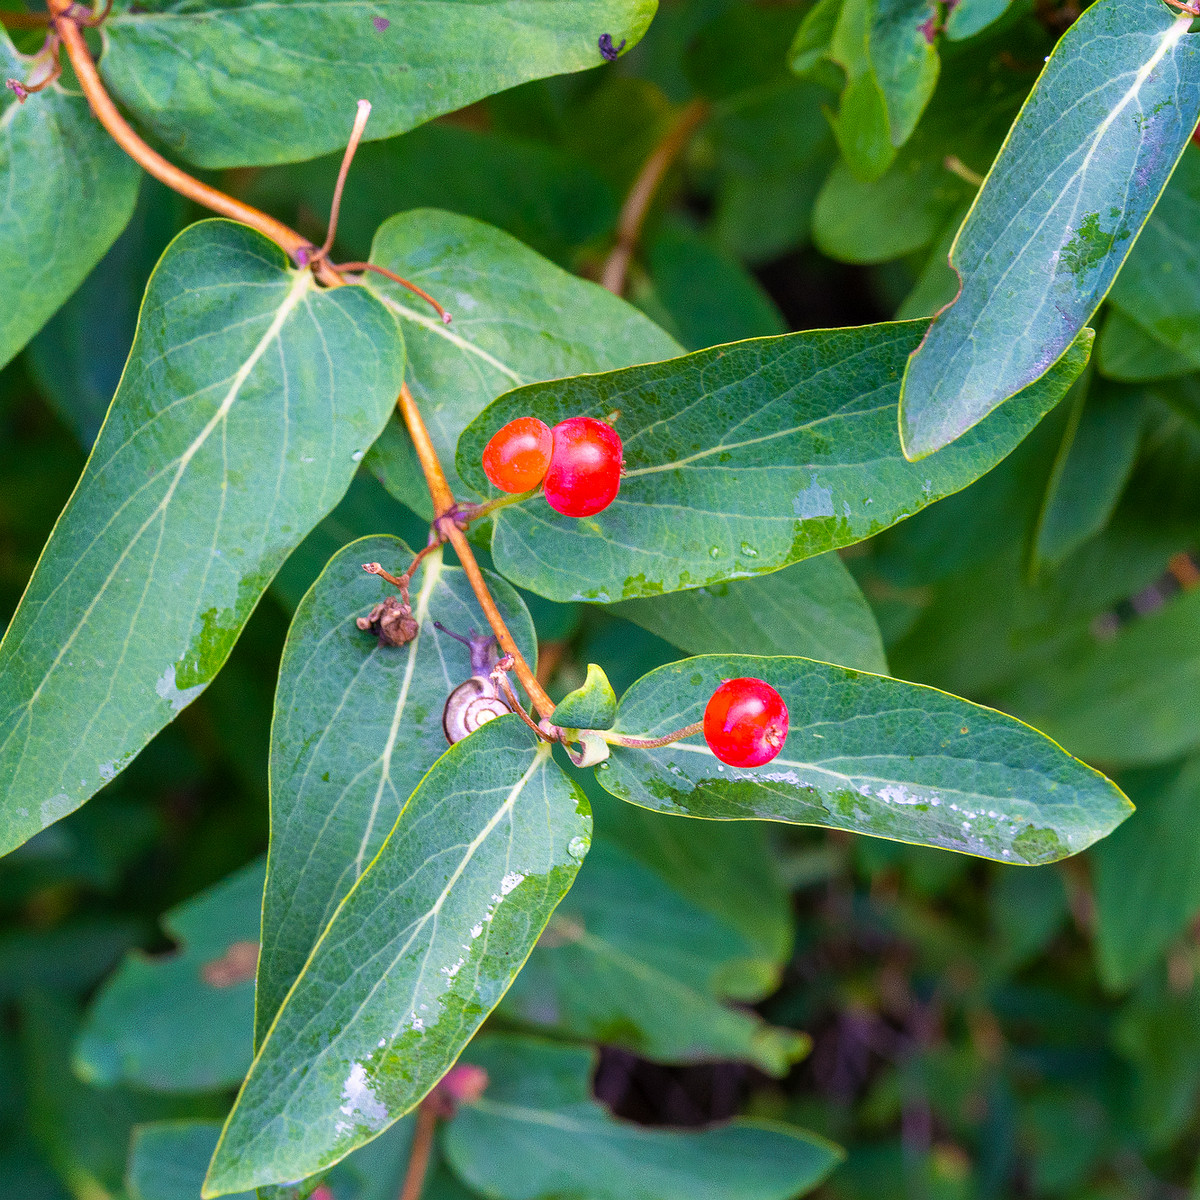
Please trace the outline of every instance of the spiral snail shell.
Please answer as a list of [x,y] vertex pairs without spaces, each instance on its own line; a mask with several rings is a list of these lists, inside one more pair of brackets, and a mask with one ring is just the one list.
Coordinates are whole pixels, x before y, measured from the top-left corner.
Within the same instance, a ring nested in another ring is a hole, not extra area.
[[484,676],[473,675],[450,693],[443,710],[443,728],[448,741],[452,745],[465,738],[482,725],[513,710],[500,694],[494,681]]

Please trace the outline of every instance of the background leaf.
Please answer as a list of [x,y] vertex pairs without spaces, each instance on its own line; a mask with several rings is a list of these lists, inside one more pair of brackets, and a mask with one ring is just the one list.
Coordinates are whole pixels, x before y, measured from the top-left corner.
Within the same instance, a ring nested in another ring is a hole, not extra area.
[[[335,554],[296,612],[281,662],[272,730],[271,767],[272,836],[267,886],[263,902],[263,951],[258,976],[255,1041],[260,1044],[284,998],[342,899],[369,865],[422,777],[447,748],[441,713],[451,691],[473,674],[469,650],[433,627],[436,620],[461,636],[488,626],[461,568],[446,566],[440,550],[426,557],[411,585],[412,606],[419,628],[415,639],[404,647],[382,646],[354,623],[395,588],[362,570],[362,563],[379,561],[396,575],[407,569],[414,553],[398,538],[379,536],[355,541]],[[500,578],[489,574],[488,583],[512,634],[531,664],[537,661],[533,624],[518,595]]]
[[282,252],[260,235],[230,222],[193,225],[171,245],[152,278],[133,351],[114,404],[79,484],[57,524],[0,649],[0,774],[5,780],[0,848],[9,849],[79,805],[111,778],[215,676],[260,596],[291,549],[336,504],[395,401],[403,365],[402,344],[391,316],[361,288],[317,290],[309,273],[289,270]]
[[206,1196],[302,1178],[337,1161],[409,1111],[442,1076],[511,983],[576,874],[589,842],[591,822],[586,800],[514,714],[493,720],[446,752],[418,787],[377,856],[337,910],[272,1025],[226,1126],[206,1182]]
[[465,5],[451,0],[353,0],[313,5],[245,0],[207,4],[183,4],[176,0],[158,0],[117,12],[105,24],[107,50],[100,69],[110,91],[167,147],[201,167],[221,167],[293,162],[333,150],[344,144],[358,97],[368,98],[374,106],[368,137],[388,137],[524,81],[601,65],[597,39],[602,31],[635,45],[654,15],[656,0],[534,0],[524,3],[490,0]]
[[[141,171],[93,119],[86,101],[55,84],[21,102],[7,87],[0,98],[0,177],[10,182],[0,203],[0,309],[0,367],[9,361],[71,295],[120,234],[134,211]],[[0,29],[0,77],[42,77],[46,63],[19,56],[5,30]]]
[[1010,134],[956,240],[951,259],[964,284],[957,301],[937,317],[906,370],[901,401],[901,430],[907,454],[918,459],[954,440],[1009,397],[1040,377],[1079,333],[1105,295],[1167,181],[1200,117],[1200,62],[1188,18],[1176,16],[1158,0],[1099,0],[1074,24],[1055,49]]
[[501,509],[495,516],[491,552],[505,577],[547,598],[612,601],[698,587],[771,571],[816,554],[860,540],[971,482],[1005,456],[1057,401],[1084,366],[1090,335],[995,422],[936,459],[915,466],[903,459],[896,432],[894,403],[905,358],[923,334],[923,321],[791,334],[718,347],[669,361],[517,389],[494,402],[463,432],[456,459],[461,479],[484,495],[491,493],[480,463],[489,436],[516,415],[536,415],[551,425],[572,414],[611,418],[623,440],[625,469],[618,498],[606,510],[583,521],[553,513],[541,495]]
[[764,679],[781,692],[790,712],[789,736],[780,755],[762,768],[742,769],[721,765],[699,736],[651,750],[614,746],[610,760],[596,768],[599,784],[620,798],[649,808],[721,820],[762,818],[839,828],[1019,863],[1046,863],[1083,849],[1124,820],[1132,808],[1112,783],[1015,719],[928,688],[801,659],[709,654],[660,668],[641,679],[622,697],[615,731],[653,738],[698,720],[713,691],[725,679],[744,675]]
[[[454,315],[448,328],[422,300],[380,276],[368,276],[368,285],[401,320],[409,358],[407,378],[442,460],[449,469],[461,430],[498,394],[523,383],[661,359],[680,352],[671,338],[630,306],[597,285],[568,274],[506,234],[468,218],[434,210],[420,210],[391,217],[379,230],[372,251],[372,261],[399,273],[438,298]],[[396,418],[370,453],[369,464],[393,494],[419,513],[433,516],[420,468],[406,432]],[[462,492],[457,477],[450,472],[451,489]]]
[[699,1131],[651,1129],[616,1120],[589,1096],[588,1080],[593,1064],[589,1051],[521,1038],[492,1036],[473,1043],[464,1057],[488,1071],[489,1087],[481,1099],[464,1107],[444,1131],[442,1145],[453,1168],[472,1186],[501,1200],[545,1200],[566,1195],[592,1200],[787,1200],[813,1189],[839,1162],[839,1148],[805,1131],[776,1123],[739,1121]]
[[164,915],[162,928],[177,944],[172,953],[150,957],[136,950],[107,981],[90,1006],[74,1052],[74,1068],[83,1080],[104,1088],[119,1083],[156,1091],[185,1092],[236,1086],[245,1075],[251,1061],[254,1000],[254,968],[257,961],[265,866],[260,860]]

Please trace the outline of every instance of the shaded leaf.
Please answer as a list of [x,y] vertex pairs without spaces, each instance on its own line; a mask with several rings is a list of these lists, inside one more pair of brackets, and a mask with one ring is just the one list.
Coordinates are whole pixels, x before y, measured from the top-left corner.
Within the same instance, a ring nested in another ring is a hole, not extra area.
[[1114,380],[1136,382],[1171,378],[1189,374],[1195,369],[1190,355],[1168,347],[1119,310],[1110,309],[1097,341],[1097,367],[1101,374]]
[[586,800],[514,714],[493,720],[448,750],[423,780],[373,862],[339,907],[270,1028],[223,1133],[204,1188],[207,1196],[302,1178],[336,1162],[412,1109],[445,1072],[510,985],[574,877],[589,844],[591,819]]
[[721,765],[699,736],[651,750],[614,746],[611,758],[596,770],[599,783],[619,798],[653,809],[715,819],[768,819],[837,828],[1018,863],[1046,863],[1077,852],[1112,830],[1133,810],[1116,786],[1019,720],[929,688],[802,659],[710,654],[662,667],[641,679],[622,698],[615,731],[652,738],[699,720],[714,689],[725,679],[746,675],[764,679],[781,693],[790,711],[790,730],[781,754],[762,768],[744,769]]
[[581,686],[568,693],[556,707],[550,718],[553,723],[567,728],[588,729],[608,729],[615,718],[617,702],[613,689],[602,669],[595,664],[589,664],[585,681]]
[[1200,840],[1192,835],[1200,799],[1200,760],[1193,758],[1180,765],[1135,772],[1121,778],[1137,805],[1137,812],[1110,838],[1098,845],[1090,854],[1096,908],[1095,939],[1098,972],[1104,985],[1112,991],[1123,991],[1142,977],[1200,910]]
[[441,1144],[451,1165],[472,1187],[500,1200],[546,1200],[567,1195],[584,1200],[790,1200],[815,1188],[841,1160],[838,1147],[806,1131],[778,1123],[739,1120],[701,1130],[650,1128],[615,1119],[590,1096],[589,1081],[595,1058],[589,1050],[518,1038],[491,1036],[473,1043],[464,1057],[489,1072],[489,1087],[482,1098],[464,1107],[445,1130]]
[[990,172],[956,240],[951,259],[964,284],[957,301],[937,317],[906,369],[901,402],[901,431],[907,455],[918,459],[953,441],[1008,398],[1040,377],[1079,333],[1105,295],[1168,179],[1200,116],[1200,58],[1187,16],[1179,17],[1157,0],[1099,0],[1078,19],[1057,45]]
[[722,1005],[722,979],[754,951],[738,932],[685,899],[664,880],[612,844],[600,839],[594,843],[576,883],[556,912],[529,961],[501,1005],[501,1014],[572,1037],[628,1047],[642,1057],[670,1063],[735,1059],[750,1062],[767,1073],[781,1077],[808,1050],[809,1040],[804,1034],[770,1027],[757,1014]]
[[[398,317],[403,327],[409,359],[407,378],[444,465],[449,469],[460,432],[498,394],[523,383],[661,359],[680,352],[671,338],[632,307],[599,286],[568,274],[503,232],[464,217],[433,210],[418,210],[392,217],[378,230],[371,261],[400,273],[440,300],[454,315],[450,327],[413,294],[376,275],[367,284]],[[393,494],[420,514],[433,515],[420,468],[406,432],[396,418],[370,453],[368,464]],[[451,490],[461,492],[456,476],[450,471]]]
[[162,920],[163,929],[177,943],[174,953],[149,957],[135,950],[93,999],[74,1050],[76,1072],[87,1082],[106,1088],[120,1082],[156,1091],[201,1091],[234,1086],[244,1077],[252,1056],[254,980],[265,869],[260,860],[167,913]]
[[547,0],[515,4],[505,0],[344,0],[314,4],[260,0],[155,0],[117,12],[105,22],[106,51],[100,70],[111,92],[166,146],[199,166],[218,167],[294,162],[340,148],[346,139],[357,98],[366,97],[374,106],[368,137],[385,138],[527,80],[595,67],[603,62],[596,40],[602,31],[635,45],[655,14],[655,0]]
[[[263,904],[263,953],[259,965],[255,1031],[258,1044],[339,904],[375,856],[421,778],[448,747],[441,716],[449,694],[473,674],[468,648],[434,629],[435,620],[462,636],[488,627],[461,569],[445,565],[440,549],[425,558],[411,585],[412,609],[419,628],[414,639],[403,647],[383,646],[354,622],[395,589],[379,577],[362,572],[362,563],[378,561],[397,575],[410,565],[414,553],[398,538],[379,536],[357,540],[336,553],[296,611],[280,665],[271,741],[271,841],[268,878]],[[534,628],[524,605],[510,586],[489,572],[488,583],[504,619],[530,663],[536,663]]]
[[309,272],[291,271],[282,252],[260,235],[227,221],[195,224],[172,243],[151,280],[135,344],[117,396],[79,484],[55,528],[0,649],[0,776],[5,780],[0,820],[0,849],[7,850],[78,806],[113,776],[215,676],[273,574],[309,529],[336,504],[393,406],[403,370],[403,349],[395,323],[379,303],[359,287],[317,290]]
[[[71,295],[120,234],[134,211],[141,171],[94,120],[85,99],[55,84],[21,102],[6,87],[0,95],[0,177],[8,181],[0,206],[0,364],[5,365]],[[44,60],[36,62],[17,53],[6,31],[0,27],[0,78],[22,79],[45,72]]]
[[456,453],[459,475],[483,495],[491,491],[481,467],[481,452],[492,434],[515,415],[536,415],[551,425],[574,414],[611,419],[623,439],[625,470],[618,498],[605,511],[581,521],[552,512],[541,495],[501,509],[494,518],[492,550],[498,570],[514,582],[550,599],[616,600],[660,594],[760,574],[864,538],[966,485],[1008,454],[1064,393],[1086,362],[1090,333],[1035,387],[992,422],[938,458],[913,466],[900,453],[894,405],[904,361],[925,330],[924,321],[792,334],[740,342],[660,363],[517,389],[494,402],[465,430]]
[[847,568],[834,552],[814,557],[768,575],[612,605],[612,610],[688,653],[731,652],[801,656],[886,674],[887,665],[880,632],[871,608]]

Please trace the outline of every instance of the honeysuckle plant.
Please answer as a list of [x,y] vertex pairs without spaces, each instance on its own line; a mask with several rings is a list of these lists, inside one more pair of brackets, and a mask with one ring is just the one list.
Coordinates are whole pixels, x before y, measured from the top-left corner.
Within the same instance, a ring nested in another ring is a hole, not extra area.
[[[360,1155],[400,1163],[403,1195],[791,1197],[818,1186],[840,1160],[836,1146],[795,1126],[742,1119],[686,1135],[636,1131],[590,1099],[586,1029],[551,1043],[484,1026],[496,1011],[536,1027],[539,997],[517,978],[536,949],[584,945],[588,921],[570,911],[571,888],[592,851],[591,793],[672,817],[741,822],[824,827],[1026,867],[1063,860],[1107,836],[1134,811],[1119,787],[1068,750],[1108,763],[1044,690],[1011,712],[1045,711],[1056,740],[1007,712],[888,674],[880,652],[849,661],[771,629],[775,589],[793,584],[818,623],[830,586],[867,608],[835,552],[880,534],[986,476],[1094,375],[1092,318],[1114,286],[1100,366],[1139,348],[1112,331],[1124,319],[1195,367],[1195,347],[1142,305],[1136,244],[1200,120],[1200,61],[1191,8],[1158,0],[1096,0],[1053,46],[1002,140],[945,160],[910,251],[941,238],[907,319],[684,347],[632,303],[644,226],[665,178],[708,124],[737,118],[720,44],[698,52],[713,86],[665,119],[634,178],[594,284],[484,223],[438,210],[385,211],[366,259],[338,259],[339,213],[355,192],[357,150],[519,84],[576,71],[616,69],[651,26],[654,0],[119,4],[102,10],[51,0],[45,11],[0,9],[8,98],[0,115],[0,362],[12,359],[70,297],[132,219],[143,173],[210,214],[170,240],[146,284],[131,350],[77,486],[52,531],[0,647],[0,850],[13,851],[90,800],[211,685],[280,569],[366,470],[425,520],[417,545],[380,526],[335,551],[298,602],[278,667],[270,750],[270,846],[266,862],[223,885],[251,917],[205,969],[239,987],[252,1057],[197,1063],[196,1087],[240,1086],[225,1120],[145,1127],[136,1138],[129,1187],[142,1200],[165,1200],[170,1163],[196,1195],[349,1196]],[[819,244],[853,237],[855,191],[921,162],[946,70],[1016,16],[981,4],[888,6],[824,1],[775,11],[792,42],[768,71],[794,71],[825,96],[838,158],[812,217]],[[601,663],[552,696],[527,598],[613,608],[691,651],[614,690]],[[716,1004],[679,1009],[674,1053],[740,1057],[779,1077],[806,1051],[803,1037]],[[342,150],[324,231],[300,231],[247,200],[225,177]],[[117,981],[97,999],[76,1060],[93,1081],[115,1074],[112,1030],[138,1011]],[[1036,541],[1042,559],[1080,542],[1051,489]],[[1097,403],[1088,392],[1057,462],[1056,487]],[[627,863],[607,845],[598,852],[616,904]],[[770,991],[770,972],[727,993],[752,1001]],[[180,941],[202,943],[206,929],[179,916]]]

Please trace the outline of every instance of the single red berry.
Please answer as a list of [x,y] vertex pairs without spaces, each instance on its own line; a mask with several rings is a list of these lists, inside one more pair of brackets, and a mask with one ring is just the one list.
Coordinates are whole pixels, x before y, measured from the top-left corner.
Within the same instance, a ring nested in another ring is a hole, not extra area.
[[703,731],[706,742],[716,757],[726,764],[738,767],[753,767],[767,763],[777,756],[787,738],[789,719],[786,704],[778,692],[763,680],[755,678],[734,678],[718,686],[707,704],[703,719]]
[[554,440],[550,428],[538,418],[522,417],[509,422],[494,434],[483,451],[482,464],[486,476],[495,487],[507,493],[518,493],[531,490],[540,484],[550,464]]
[[619,491],[622,463],[622,445],[620,437],[610,425],[590,417],[574,417],[560,423],[553,428],[553,451],[544,482],[546,500],[555,511],[573,517],[589,516],[601,511],[613,501]]

